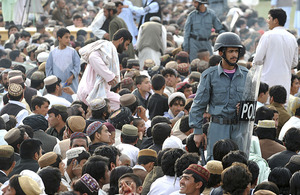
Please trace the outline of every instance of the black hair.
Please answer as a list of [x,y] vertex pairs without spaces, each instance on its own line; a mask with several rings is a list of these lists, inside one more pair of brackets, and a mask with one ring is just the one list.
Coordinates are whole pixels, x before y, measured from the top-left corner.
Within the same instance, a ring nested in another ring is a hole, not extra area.
[[19,56],[21,52],[18,50],[14,50],[9,53],[9,58],[13,61],[15,61],[18,56],[19,58]]
[[[126,94],[130,94],[131,92],[128,88],[124,88],[120,87],[123,88],[117,93],[121,96]],[[122,87],[122,84],[121,85]]]
[[75,20],[75,19],[79,19],[79,18],[83,19],[81,15],[77,14],[75,14],[72,19]]
[[210,55],[209,61],[210,62],[208,62],[210,67],[218,65],[222,59],[222,57],[218,55],[212,55],[211,57]]
[[[90,111],[92,112],[92,117],[95,119],[104,119],[106,120],[109,116],[110,113],[108,113],[108,107],[107,105],[102,108],[98,110],[94,110]],[[106,117],[105,115],[106,113]]]
[[182,172],[190,166],[188,165],[194,164],[198,164],[199,159],[200,157],[195,153],[184,153],[181,157],[176,160],[175,165],[175,172],[177,177],[179,177],[184,173]]
[[88,140],[86,136],[81,136],[83,137],[76,137],[72,139],[70,139],[70,147],[72,147],[74,140],[79,139],[84,139],[86,142],[86,146],[88,146]]
[[132,40],[132,36],[130,32],[126,29],[124,28],[122,28],[120,29],[114,33],[112,40],[114,41],[118,40],[123,37],[124,38],[124,42],[125,41],[129,40],[131,44]]
[[24,38],[28,37],[31,37],[31,34],[27,31],[23,29],[21,32],[21,38],[26,37]]
[[261,120],[272,120],[274,116],[274,114],[273,110],[265,106],[263,106],[259,108],[256,110],[255,121],[254,121],[257,125],[258,123],[258,121]]
[[82,116],[82,111],[79,109],[83,107],[79,104],[74,104],[69,107],[67,109],[68,116]]
[[181,132],[185,133],[191,129],[189,125],[189,116],[188,115],[181,118],[181,119],[179,128]]
[[89,188],[80,180],[82,179],[77,179],[79,180],[74,181],[72,185],[73,190],[80,193],[81,194],[93,195],[97,195],[99,193],[97,192],[91,192]]
[[173,148],[168,151],[162,156],[161,163],[162,170],[164,174],[164,175],[171,176],[175,176],[175,164],[176,160],[180,158],[185,152],[184,150],[176,148]]
[[77,100],[75,101],[70,105],[76,104],[80,104],[82,108],[85,112],[86,115],[87,113],[88,106],[83,102],[78,100]]
[[133,104],[126,106],[126,107],[130,109],[131,113],[135,113],[137,109],[139,102],[138,103],[138,99],[136,96],[136,100]]
[[165,79],[162,75],[158,74],[157,74],[153,76],[151,80],[152,86],[154,90],[161,90],[165,84]]
[[134,118],[133,121],[133,126],[138,127],[138,126],[141,121],[145,121],[141,118]]
[[19,151],[18,145],[21,144],[24,140],[25,131],[24,129],[20,129],[20,137],[15,141],[11,143],[8,144],[10,145],[15,149],[13,150],[17,153],[21,153]]
[[299,172],[295,172],[292,176],[289,183],[290,185],[290,194],[295,195],[300,195],[300,184],[299,186],[300,180],[300,172],[298,171]]
[[70,31],[68,29],[64,28],[60,28],[57,32],[56,34],[58,35],[56,36],[62,38],[65,34],[69,33],[70,35]]
[[243,152],[239,150],[234,150],[236,151],[231,151],[226,155],[223,157],[222,161],[223,169],[225,169],[229,167],[235,162],[243,163],[243,164],[247,165],[247,155]]
[[101,134],[102,128],[103,130],[103,125],[99,127],[93,134],[89,135],[90,140],[93,142],[95,138],[96,133],[97,133]]
[[298,129],[293,127],[291,128],[286,132],[284,136],[283,141],[285,144],[285,146],[287,150],[295,152],[300,150],[300,129]]
[[90,155],[87,151],[83,150],[79,155],[78,153],[78,156],[74,158],[71,158],[67,160],[67,165],[68,167],[71,163],[73,159],[77,159],[76,160],[79,164],[81,161],[86,159],[87,161],[88,159],[90,156]]
[[[12,63],[13,62],[9,59],[5,58],[3,59],[1,59],[0,62],[0,67],[8,69],[11,67]],[[5,73],[8,74],[8,72]]]
[[31,126],[24,124],[23,125],[19,125],[17,128],[26,132],[30,138],[33,138],[33,128]]
[[2,170],[7,171],[12,165],[15,160],[14,155],[13,153],[11,156],[12,157],[0,157],[0,163],[1,161],[0,166],[0,170]]
[[187,174],[192,174],[192,176],[194,179],[194,181],[195,183],[202,182],[202,185],[200,189],[200,194],[203,192],[208,183],[206,180],[199,175],[197,174],[193,171],[189,170],[186,170],[182,173]]
[[45,89],[46,88],[48,93],[50,94],[55,92],[57,84],[59,86],[61,82],[61,80],[62,79],[58,78],[57,77],[58,81],[50,85],[45,85]]
[[46,194],[53,195],[58,192],[60,186],[61,178],[61,173],[59,169],[55,167],[54,167],[49,166],[42,169],[38,172],[38,174],[41,178],[45,186],[45,190]]
[[6,127],[4,128],[8,131],[16,126],[17,122],[16,118],[14,117],[16,116],[10,115],[9,116],[9,122],[8,120],[5,124]]
[[37,153],[39,154],[42,144],[43,143],[39,140],[35,139],[27,139],[22,142],[20,146],[20,157],[23,159],[33,159],[35,155],[35,153]]
[[118,183],[120,183],[120,181],[124,178],[128,177],[132,179],[135,183],[137,188],[141,186],[142,186],[143,182],[142,184],[142,181],[139,176],[136,175],[132,173],[126,173],[120,177]]
[[152,130],[153,143],[158,145],[162,145],[165,140],[170,136],[172,128],[171,129],[170,125],[164,122],[160,123],[158,123],[153,126],[151,132]]
[[135,142],[136,142],[136,141],[138,138],[138,136],[129,136],[122,133],[121,132],[122,143],[131,144]]
[[151,162],[154,162],[154,166],[158,165],[157,164],[157,158],[152,156],[139,156],[137,160],[137,163],[140,165],[145,165]]
[[0,129],[6,129],[6,125],[2,117],[0,117]]
[[276,130],[275,126],[274,128],[267,128],[257,127],[255,131],[255,132],[259,139],[266,139],[275,140],[276,136]]
[[10,178],[9,182],[9,186],[11,186],[16,192],[16,194],[21,195],[26,195],[22,189],[20,185],[19,180],[18,178],[22,176],[20,175],[14,175]]
[[278,19],[279,25],[280,26],[284,26],[286,22],[287,17],[286,13],[283,9],[279,8],[277,8],[269,10],[268,14],[274,19],[272,20]]
[[101,178],[103,178],[105,181],[105,173],[108,169],[108,166],[109,160],[107,157],[103,157],[99,155],[94,155],[96,156],[92,156],[87,160],[82,169],[82,175],[84,175],[86,173],[90,174],[98,183]]
[[268,177],[268,181],[274,182],[277,186],[279,188],[280,194],[285,195],[289,195],[289,183],[291,176],[292,176],[290,171],[289,170],[289,169],[282,167],[275,167],[270,173]]
[[167,68],[162,70],[162,74],[164,77],[168,74],[173,75],[176,77],[177,75],[175,70],[171,68]]
[[44,103],[48,103],[50,106],[50,101],[47,99],[41,96],[33,96],[31,100],[31,110],[33,111],[35,110],[35,106],[38,106],[40,109],[41,107]]
[[141,84],[146,78],[149,78],[145,75],[138,75],[140,76],[136,76],[135,81],[135,85]]
[[87,34],[87,32],[85,30],[81,29],[79,30],[78,30],[76,34],[78,39],[79,36],[81,36],[85,37]]
[[224,192],[228,193],[232,195],[238,195],[243,194],[248,185],[251,181],[251,178],[252,176],[250,172],[246,166],[240,163],[237,163],[232,166],[229,167],[223,171],[221,175],[222,179],[222,187],[224,191]]
[[56,109],[52,107],[52,109],[51,107],[48,111],[48,115],[49,114],[53,113],[55,116],[56,117],[59,115],[61,115],[63,122],[67,122],[66,121],[68,117],[68,113],[66,112],[61,112]]
[[[108,145],[110,146],[106,145],[102,145],[102,146],[97,147],[94,152],[94,155],[100,155],[108,158],[109,160],[109,164],[114,163],[116,167],[117,165],[117,156],[121,157],[121,152],[114,146]],[[109,170],[112,170],[112,168],[113,167],[109,166]]]
[[269,85],[263,82],[260,82],[259,93],[258,94],[264,93],[265,95],[266,91],[267,93],[269,89]]
[[297,75],[293,74],[291,74],[291,87],[293,85],[293,81],[296,79],[299,79]]
[[22,98],[24,93],[22,93],[22,94],[18,96],[14,96],[10,94],[8,94],[9,100],[20,101]]
[[229,139],[223,139],[216,142],[213,147],[213,156],[214,160],[222,161],[223,157],[229,153],[231,151],[239,150],[238,146],[233,140]]
[[186,82],[183,87],[182,87],[178,90],[176,91],[184,93],[184,91],[186,88],[190,88],[192,86],[190,84]]
[[269,181],[265,181],[261,183],[256,186],[254,190],[254,193],[260,190],[268,190],[276,194],[277,195],[281,194],[280,193],[279,189],[275,183]]
[[259,174],[259,169],[260,169],[258,165],[255,161],[251,160],[248,160],[247,164],[248,166],[248,168],[252,175],[251,184],[252,185],[256,184]]
[[269,93],[270,97],[273,97],[274,102],[278,103],[283,104],[286,102],[287,92],[285,88],[283,86],[279,85],[276,85],[271,87]]
[[119,166],[117,167],[111,171],[110,178],[110,188],[108,194],[110,195],[114,195],[119,193],[119,188],[118,181],[121,176],[127,173],[133,173],[133,171],[131,167],[125,166]]
[[[193,100],[191,100],[185,105],[184,109],[188,111],[188,113],[193,103]],[[198,85],[198,84],[197,83],[197,85]],[[197,90],[197,89],[196,88],[196,90]],[[194,91],[193,92],[194,94]]]
[[170,107],[172,107],[174,103],[175,104],[176,102],[183,103],[183,107],[184,106],[186,101],[183,97],[179,96],[175,97],[169,104]]
[[42,85],[41,84],[45,83],[44,82],[41,78],[41,80],[35,80],[31,79],[30,87],[33,88],[37,89],[38,88]]
[[300,107],[298,107],[295,112],[295,116],[300,116]]

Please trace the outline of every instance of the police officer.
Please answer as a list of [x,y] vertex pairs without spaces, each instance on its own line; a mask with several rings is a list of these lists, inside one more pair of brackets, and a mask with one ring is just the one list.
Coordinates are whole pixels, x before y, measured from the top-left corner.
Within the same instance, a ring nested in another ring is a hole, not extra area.
[[[197,145],[201,143],[205,146],[207,140],[207,154],[208,160],[212,159],[212,153],[214,144],[219,140],[224,139],[231,139],[237,143],[241,149],[243,145],[243,140],[247,132],[241,132],[238,127],[237,114],[237,105],[242,99],[243,91],[248,70],[245,67],[237,65],[240,50],[242,47],[241,41],[238,35],[230,32],[226,32],[219,35],[217,38],[214,48],[215,51],[219,50],[219,54],[222,58],[222,61],[220,61],[219,65],[212,67],[203,72],[201,77],[200,82],[189,116],[189,123],[191,128],[194,128],[194,139]],[[209,114],[211,115],[211,119],[207,137],[203,133],[202,127],[203,115],[208,107],[209,105]]]
[[184,35],[183,49],[189,53],[190,57],[190,62],[197,57],[197,52],[204,49],[208,50],[212,56],[212,46],[209,40],[211,33],[211,28],[215,28],[216,32],[220,33],[224,32],[223,27],[220,21],[213,10],[207,8],[204,4],[207,4],[207,0],[194,0],[194,6],[197,10],[192,11],[188,16],[184,29],[185,30]]

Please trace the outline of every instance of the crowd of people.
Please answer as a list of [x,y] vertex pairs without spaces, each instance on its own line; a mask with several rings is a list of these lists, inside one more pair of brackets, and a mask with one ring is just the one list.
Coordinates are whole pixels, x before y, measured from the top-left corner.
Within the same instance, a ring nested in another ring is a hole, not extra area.
[[[31,8],[23,5],[23,1],[2,0],[2,26],[7,29],[8,37],[0,47],[0,177],[1,193],[7,195],[71,194],[106,195],[122,194],[163,195],[217,195],[221,194],[236,195],[281,195],[300,195],[300,48],[299,27],[295,25],[295,30],[288,30],[293,0],[271,0],[272,9],[268,10],[268,18],[259,17],[257,11],[244,4],[229,6],[227,1],[211,0],[178,1],[160,0],[120,0],[114,1],[92,0],[46,0],[30,2],[43,13],[32,13]],[[258,101],[247,103],[253,105],[256,112],[254,122],[249,116],[247,127],[241,124],[242,105],[252,97],[245,97],[250,88]],[[36,32],[32,35],[25,27],[36,27]],[[300,13],[300,1],[298,0],[295,21]],[[24,9],[21,13],[17,8]]]

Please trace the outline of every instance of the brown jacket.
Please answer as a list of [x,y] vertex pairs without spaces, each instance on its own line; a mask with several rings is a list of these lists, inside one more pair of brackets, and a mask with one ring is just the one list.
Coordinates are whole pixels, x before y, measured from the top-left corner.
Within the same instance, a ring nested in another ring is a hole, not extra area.
[[291,116],[283,106],[284,105],[275,102],[274,101],[271,105],[275,107],[279,114],[279,119],[278,126],[276,134],[277,138],[278,137],[281,130],[281,129],[285,123],[289,120]]
[[287,150],[286,149],[285,146],[282,145],[273,140],[269,139],[261,139],[259,140],[262,156],[266,161],[270,156],[271,156],[276,153]]

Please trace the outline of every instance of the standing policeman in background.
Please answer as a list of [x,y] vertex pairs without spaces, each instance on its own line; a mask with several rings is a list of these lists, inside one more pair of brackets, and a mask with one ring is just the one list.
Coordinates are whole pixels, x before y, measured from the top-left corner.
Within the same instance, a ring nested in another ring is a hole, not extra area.
[[220,21],[213,10],[209,9],[204,5],[207,4],[207,0],[194,0],[193,4],[196,9],[189,14],[184,28],[184,35],[183,50],[189,53],[190,59],[190,63],[193,59],[197,58],[197,54],[199,50],[205,49],[209,51],[212,56],[212,46],[209,40],[211,33],[211,28],[215,28],[216,32],[220,33],[224,32],[223,27]]
[[[210,68],[203,72],[200,81],[200,83],[189,114],[189,124],[191,128],[194,128],[194,139],[197,146],[201,144],[205,146],[207,140],[207,156],[208,160],[212,159],[213,152],[213,147],[216,142],[222,139],[231,139],[236,142],[239,146],[243,144],[243,138],[247,132],[241,132],[238,127],[237,112],[237,105],[242,99],[244,87],[248,71],[245,67],[236,65],[239,58],[239,53],[242,46],[239,36],[234,33],[227,32],[219,35],[217,38],[214,48],[215,51],[219,50],[219,54],[222,58],[222,61],[216,66]],[[208,107],[209,105],[209,113],[211,116],[211,120],[208,131],[207,138],[202,129],[203,115]]]

